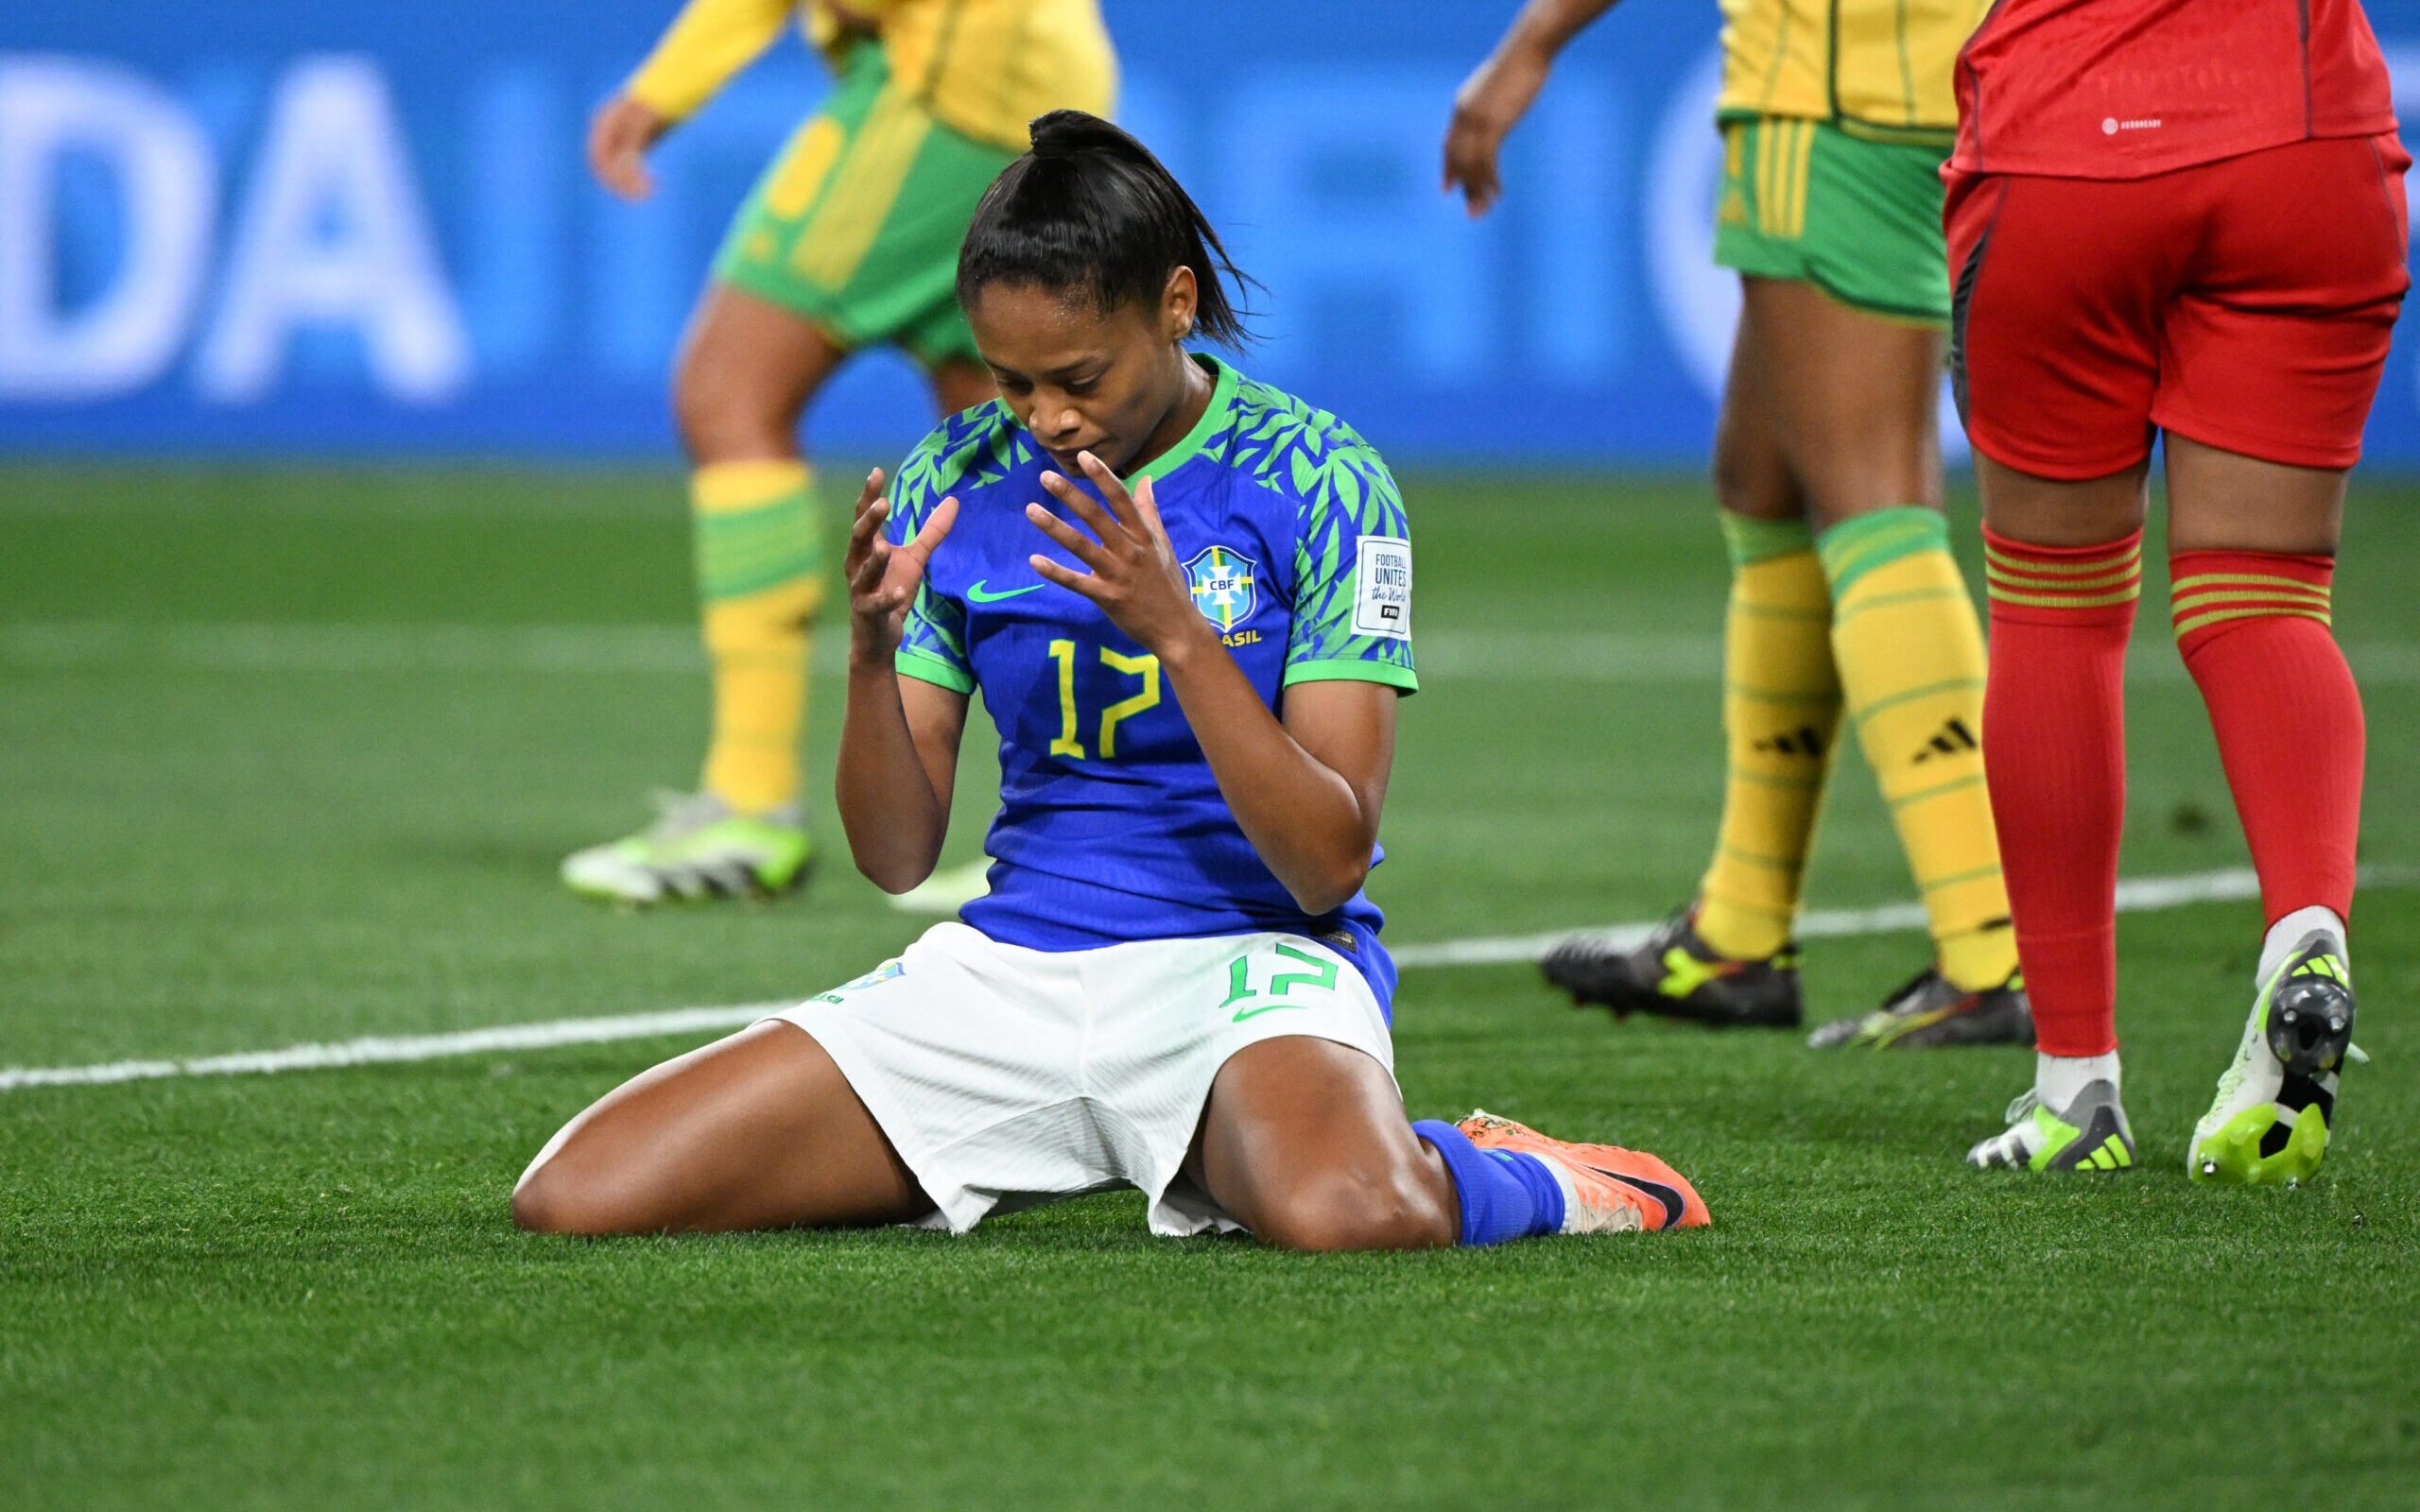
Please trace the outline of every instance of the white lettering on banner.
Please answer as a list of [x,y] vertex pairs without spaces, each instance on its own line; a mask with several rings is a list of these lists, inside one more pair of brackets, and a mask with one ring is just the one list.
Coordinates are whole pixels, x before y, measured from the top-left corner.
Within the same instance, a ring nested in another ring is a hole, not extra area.
[[[205,270],[213,220],[214,171],[207,141],[185,110],[154,85],[118,65],[85,60],[26,56],[0,60],[0,399],[42,401],[91,400],[130,392],[156,381],[173,360],[189,325]],[[121,254],[107,284],[72,309],[64,307],[58,255],[62,234],[55,194],[59,172],[70,155],[104,165],[112,180],[125,233]]]
[[1412,561],[1410,543],[1404,538],[1366,536],[1358,541],[1352,627],[1356,634],[1408,640],[1410,636]]
[[228,261],[223,300],[197,360],[197,384],[205,398],[233,405],[260,399],[279,383],[293,337],[303,328],[335,325],[358,331],[372,381],[392,397],[426,404],[458,393],[472,376],[472,353],[458,306],[445,280],[384,78],[369,58],[323,54],[300,60],[281,80]]

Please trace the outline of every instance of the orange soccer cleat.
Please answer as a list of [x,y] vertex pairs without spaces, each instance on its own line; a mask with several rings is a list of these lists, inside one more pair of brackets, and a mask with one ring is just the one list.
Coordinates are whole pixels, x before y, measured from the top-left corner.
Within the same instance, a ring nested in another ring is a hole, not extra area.
[[1478,1149],[1518,1152],[1539,1158],[1555,1176],[1566,1200],[1563,1233],[1621,1232],[1707,1226],[1711,1221],[1709,1210],[1691,1184],[1668,1164],[1652,1155],[1608,1144],[1577,1143],[1552,1139],[1512,1120],[1476,1110],[1456,1125]]

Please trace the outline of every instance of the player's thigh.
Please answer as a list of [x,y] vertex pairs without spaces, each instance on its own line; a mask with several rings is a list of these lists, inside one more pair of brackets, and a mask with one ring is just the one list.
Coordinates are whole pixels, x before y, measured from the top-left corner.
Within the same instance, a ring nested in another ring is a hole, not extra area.
[[830,1057],[807,1032],[786,1021],[765,1022],[635,1076],[582,1112],[555,1136],[525,1173],[513,1194],[513,1213],[522,1226],[548,1231],[607,1233],[745,1229],[803,1225],[843,1225],[902,1221],[922,1215],[933,1206]]
[[1808,282],[1749,279],[1741,318],[1752,325],[1764,366],[1764,387],[1783,453],[1818,527],[1874,509],[1917,504],[1939,506],[1943,491],[1935,411],[1945,339],[1936,328],[1858,311]]
[[2228,451],[2170,433],[2164,443],[2168,492],[2169,545],[2171,552],[2216,549],[2333,555],[2340,541],[2348,470],[2298,467]]
[[1953,295],[1952,374],[1962,419],[1977,453],[2013,472],[2053,482],[2102,480],[2138,469],[2151,453],[2151,406],[2159,373],[2157,347],[2161,318],[2189,250],[2188,212],[2139,185],[2015,176],[1968,176],[1951,187],[1948,211]]
[[806,404],[846,359],[847,351],[814,321],[759,294],[717,278],[706,286],[683,336],[674,373],[674,413],[682,438],[694,461],[708,463],[796,455],[796,428]]
[[1770,386],[1772,379],[1757,344],[1755,322],[1742,319],[1735,334],[1733,351],[1718,417],[1713,465],[1716,498],[1720,507],[1735,514],[1771,523],[1804,519],[1806,508],[1784,450]]
[[1413,1247],[1452,1243],[1457,1224],[1447,1179],[1437,1158],[1410,1129],[1392,1076],[1365,1052],[1326,1039],[1291,1035],[1253,1042],[1225,1060],[1213,1084],[1190,1165],[1192,1177],[1217,1203],[1261,1239],[1288,1247],[1315,1249]]
[[1826,122],[1770,120],[1760,123],[1749,194],[1751,227],[1732,226],[1718,234],[1718,257],[1727,246],[1748,283],[1743,318],[1757,347],[1771,414],[1799,490],[1819,525],[1876,508],[1938,502],[1941,490],[1936,413],[1950,295],[1943,248],[1939,148],[1861,140]]
[[2149,465],[2148,457],[2103,477],[2084,479],[2045,477],[2007,466],[1979,452],[1975,463],[1984,523],[1994,532],[2014,541],[2047,546],[2098,545],[2121,539],[2143,525],[2147,507]]
[[2390,137],[2308,142],[2232,159],[2197,170],[2214,202],[2194,275],[2168,309],[2162,331],[2162,376],[2152,418],[2168,432],[2172,515],[2185,536],[2198,542],[2256,549],[2312,550],[2332,547],[2343,472],[2356,462],[2409,281],[2402,148]]

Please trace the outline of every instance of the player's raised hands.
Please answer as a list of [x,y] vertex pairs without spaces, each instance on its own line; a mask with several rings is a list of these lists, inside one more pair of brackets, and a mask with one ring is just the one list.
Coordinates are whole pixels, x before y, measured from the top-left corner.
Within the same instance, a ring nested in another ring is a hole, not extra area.
[[1165,658],[1188,636],[1207,633],[1208,621],[1198,612],[1158,511],[1151,480],[1146,476],[1132,491],[1089,450],[1079,455],[1079,464],[1107,507],[1056,471],[1042,473],[1043,487],[1093,532],[1090,538],[1037,502],[1027,505],[1028,520],[1090,571],[1076,571],[1037,553],[1028,558],[1038,576],[1098,604],[1114,624],[1150,652]]
[[954,524],[959,506],[955,495],[944,497],[932,510],[909,542],[896,547],[881,534],[891,510],[890,501],[882,495],[886,476],[878,467],[870,472],[858,499],[843,563],[850,599],[853,652],[886,655],[898,647],[908,612],[924,579],[926,564]]
[[671,127],[670,119],[627,94],[614,95],[598,108],[591,121],[587,144],[588,160],[593,173],[600,184],[618,197],[631,201],[644,200],[652,191],[652,179],[645,164],[646,154]]

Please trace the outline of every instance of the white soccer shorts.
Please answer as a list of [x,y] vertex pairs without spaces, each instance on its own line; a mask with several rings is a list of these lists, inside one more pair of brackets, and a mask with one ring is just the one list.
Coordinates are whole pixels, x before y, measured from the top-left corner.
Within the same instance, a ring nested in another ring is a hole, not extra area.
[[1230,1056],[1259,1040],[1300,1034],[1360,1049],[1392,1074],[1392,1043],[1383,1011],[1349,953],[1310,937],[1278,933],[1135,942],[1077,952],[1046,952],[998,942],[955,920],[938,925],[877,970],[774,1016],[806,1030],[827,1051],[939,1210],[926,1223],[962,1233],[989,1214],[1094,1190],[1131,1185],[1150,1195],[1151,1231],[1175,1236],[1239,1226],[1181,1173],[1216,1074]]

